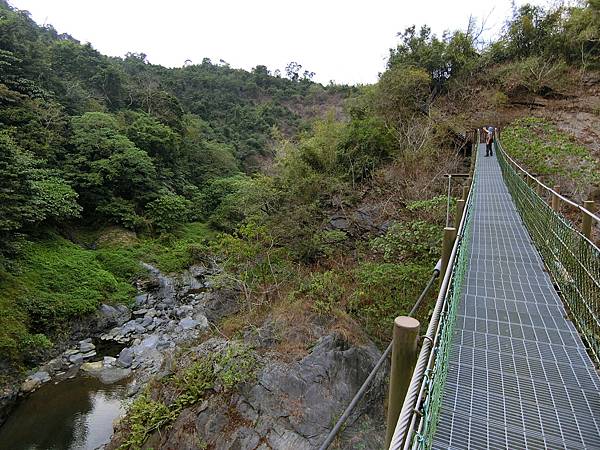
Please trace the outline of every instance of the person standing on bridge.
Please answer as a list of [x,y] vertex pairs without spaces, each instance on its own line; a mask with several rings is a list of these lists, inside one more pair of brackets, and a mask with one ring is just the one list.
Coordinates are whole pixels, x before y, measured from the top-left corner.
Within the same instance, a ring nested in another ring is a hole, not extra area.
[[493,147],[492,149],[494,138],[494,128],[491,126],[488,127],[483,129],[485,130],[487,134],[486,141],[486,157],[489,156],[493,156]]

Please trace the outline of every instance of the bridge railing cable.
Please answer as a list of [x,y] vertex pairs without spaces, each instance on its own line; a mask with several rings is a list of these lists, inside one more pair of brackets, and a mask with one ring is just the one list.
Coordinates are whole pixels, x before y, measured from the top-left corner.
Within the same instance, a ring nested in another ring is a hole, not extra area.
[[[417,361],[392,438],[389,449],[425,449],[431,447],[440,410],[442,395],[448,368],[448,362],[458,303],[460,299],[468,258],[468,247],[472,230],[473,205],[475,196],[475,187],[478,172],[474,171],[469,191],[445,274],[442,282]],[[479,139],[475,140],[473,154],[476,158]]]
[[[557,211],[556,202],[562,202],[581,211],[584,223],[588,223],[588,231],[592,221],[600,224],[600,218],[581,206],[562,196],[539,181],[520,166],[505,152],[500,139],[496,139],[496,152],[505,182],[530,235],[556,285],[557,285],[568,308],[572,319],[586,343],[597,365],[600,365],[600,250],[591,239],[591,232],[580,231],[575,225]],[[555,201],[553,209],[542,196],[543,192],[550,192]]]

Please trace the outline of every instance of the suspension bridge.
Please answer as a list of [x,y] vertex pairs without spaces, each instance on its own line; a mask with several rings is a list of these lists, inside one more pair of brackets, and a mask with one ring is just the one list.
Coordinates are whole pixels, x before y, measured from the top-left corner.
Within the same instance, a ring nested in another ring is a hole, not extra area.
[[[509,157],[498,141],[494,157],[485,157],[485,144],[478,145],[472,185],[444,280],[389,447],[399,449],[600,449],[600,378],[597,368],[600,351],[600,252],[591,239],[591,221],[599,218],[542,184]],[[559,213],[562,201],[576,206],[583,214],[583,232]],[[547,191],[553,208],[543,196]]]

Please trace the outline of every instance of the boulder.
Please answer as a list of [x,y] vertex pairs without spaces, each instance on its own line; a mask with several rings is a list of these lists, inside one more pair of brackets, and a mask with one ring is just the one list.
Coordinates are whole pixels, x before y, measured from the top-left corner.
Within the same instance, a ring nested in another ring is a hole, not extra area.
[[215,323],[225,317],[227,317],[239,312],[240,308],[239,299],[240,295],[240,291],[236,289],[226,288],[210,292],[202,298],[200,304],[205,315],[209,321]]
[[115,357],[107,356],[106,355],[103,359],[103,366],[106,367],[110,366],[114,366],[117,360]]
[[80,342],[79,347],[79,351],[84,354],[92,351],[95,350],[95,345],[90,342]]
[[21,387],[21,391],[25,393],[31,392],[36,389],[42,384],[48,382],[51,378],[49,374],[45,371],[38,371],[32,375],[27,378]]
[[[189,443],[194,441],[200,435],[204,444],[216,450],[253,450],[258,449],[307,450],[319,447],[333,424],[361,386],[380,356],[378,349],[371,343],[360,346],[351,344],[338,335],[328,335],[319,340],[308,355],[299,361],[287,363],[262,357],[259,370],[254,381],[243,384],[225,402],[222,396],[215,395],[208,398],[201,404],[185,409],[169,429],[153,435],[146,445],[156,448],[196,448]],[[382,439],[385,433],[385,422],[383,404],[386,391],[386,370],[384,366],[376,376],[370,389],[350,417],[339,437],[339,448],[380,449],[383,445]],[[192,350],[199,355],[212,352],[223,352],[228,345],[226,341],[219,339],[210,339]]]
[[97,361],[99,362],[85,363],[81,366],[82,370],[95,377],[105,384],[111,384],[121,380],[127,377],[131,374],[131,370],[123,368],[111,366],[105,366],[102,361]]
[[80,368],[83,371],[90,373],[94,373],[102,369],[103,367],[103,363],[102,361],[98,361],[96,362],[87,362],[82,364]]
[[39,380],[36,380],[29,378],[22,383],[20,390],[24,393],[28,393],[33,391],[42,384]]
[[134,356],[134,352],[132,348],[128,347],[122,350],[119,355],[116,362],[116,365],[122,368],[128,368],[132,365]]
[[68,360],[73,364],[77,365],[83,362],[84,359],[83,354],[79,353],[71,354],[68,358]]
[[92,350],[86,353],[82,354],[82,358],[85,359],[89,359],[96,356],[97,354],[95,350]]
[[110,305],[102,304],[98,311],[98,317],[97,324],[99,329],[105,329],[116,325],[119,326],[126,322],[130,319],[131,313],[127,307],[123,305],[112,306]]
[[350,229],[350,223],[348,219],[344,216],[334,216],[330,218],[329,223],[329,227],[334,230],[338,230],[348,232]]

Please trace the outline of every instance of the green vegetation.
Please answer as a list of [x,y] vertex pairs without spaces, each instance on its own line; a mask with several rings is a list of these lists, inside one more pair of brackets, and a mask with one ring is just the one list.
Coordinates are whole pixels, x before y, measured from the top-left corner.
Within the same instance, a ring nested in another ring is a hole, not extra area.
[[374,262],[368,262],[360,265],[356,270],[357,287],[349,303],[348,311],[359,318],[369,334],[375,337],[382,343],[388,342],[394,318],[403,314],[408,314],[432,274],[433,266],[425,264],[402,264]]
[[[21,366],[48,345],[65,323],[92,311],[102,302],[128,302],[133,294],[130,282],[141,274],[140,261],[151,263],[166,272],[176,272],[203,258],[217,258],[224,269],[218,281],[240,285],[246,300],[244,315],[291,300],[302,304],[304,312],[338,318],[349,315],[382,342],[389,336],[391,317],[407,312],[425,284],[438,255],[447,206],[439,170],[461,170],[454,143],[468,123],[455,109],[475,95],[472,83],[490,87],[493,104],[504,105],[523,92],[543,96],[559,90],[572,69],[593,70],[599,63],[600,2],[592,0],[581,6],[544,8],[525,5],[515,10],[498,42],[482,45],[473,20],[465,30],[449,32],[438,38],[428,27],[406,29],[377,84],[355,88],[318,85],[298,63],[289,64],[286,79],[260,66],[248,72],[206,60],[199,64],[170,69],[148,63],[144,54],[129,54],[124,58],[109,58],[48,26],[39,27],[24,13],[0,0],[0,197],[0,351]],[[588,153],[544,122],[528,118],[503,132],[507,149],[537,172],[597,182],[600,171]],[[133,409],[140,417],[139,439],[169,422],[179,406],[147,398]],[[198,391],[189,397],[194,402],[205,390],[200,380],[214,381],[214,372],[198,366]],[[339,106],[343,99],[345,112],[313,117],[296,112]],[[370,225],[350,222],[373,205]],[[348,229],[331,226],[335,216],[348,217]],[[373,231],[386,222],[389,226],[382,236]]]
[[51,346],[51,340],[68,330],[67,321],[95,312],[101,303],[131,303],[136,292],[130,281],[145,273],[139,261],[153,264],[167,273],[183,270],[204,254],[203,250],[215,235],[203,223],[191,223],[182,227],[174,234],[155,238],[151,237],[137,238],[132,234],[119,229],[105,230],[101,235],[97,232],[81,233],[78,237],[85,242],[98,242],[96,250],[86,249],[52,233],[40,235],[33,240],[22,244],[21,256],[16,267],[12,272],[0,271],[0,281],[3,287],[0,295],[0,353],[14,360],[24,358],[24,362],[35,362],[39,352]]
[[600,162],[592,156],[589,149],[577,143],[568,135],[560,131],[548,121],[540,118],[529,117],[517,120],[502,132],[502,142],[508,153],[532,172],[554,182],[568,182],[574,186],[576,191],[587,194],[592,187],[600,187]]
[[[216,65],[205,59],[201,64],[171,69],[149,64],[144,54],[129,54],[124,58],[108,58],[68,35],[60,35],[50,26],[38,27],[25,12],[14,9],[0,0],[0,146],[8,150],[1,155],[0,171],[3,193],[2,203],[1,240],[5,243],[39,225],[53,225],[81,216],[82,223],[98,225],[114,224],[138,231],[167,232],[183,223],[201,218],[204,197],[215,180],[259,169],[259,161],[273,154],[274,134],[291,135],[304,128],[306,119],[295,112],[297,104],[326,103],[331,97],[347,95],[352,89],[334,86],[324,87],[311,82],[309,71],[301,77],[299,64],[289,66],[290,79],[271,75],[263,65],[250,72],[233,69],[226,64]],[[13,259],[17,248],[2,244],[0,257]]]
[[[250,382],[254,376],[258,361],[250,348],[233,342],[223,352],[211,353],[182,368],[173,376],[161,379],[153,388],[149,388],[144,394],[137,397],[131,406],[124,424],[126,438],[119,448],[120,450],[141,449],[148,438],[151,434],[162,429],[178,418],[182,410],[195,404],[210,395],[211,391],[218,390],[224,392],[228,392],[242,382]],[[165,398],[153,398],[152,391],[156,392],[160,397],[161,393]]]

